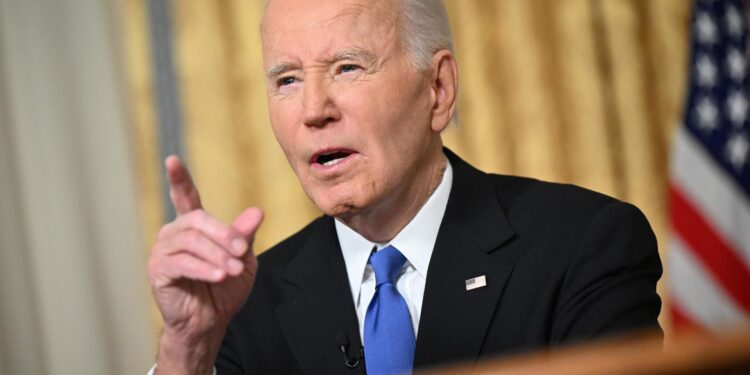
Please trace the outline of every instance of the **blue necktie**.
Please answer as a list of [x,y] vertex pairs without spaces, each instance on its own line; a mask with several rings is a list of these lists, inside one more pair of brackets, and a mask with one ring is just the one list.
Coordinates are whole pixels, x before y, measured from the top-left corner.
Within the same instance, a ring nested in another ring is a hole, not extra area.
[[364,328],[364,346],[366,370],[368,375],[378,375],[411,374],[415,347],[415,338],[409,311],[406,303],[395,287],[395,280],[406,259],[395,247],[389,246],[369,256],[375,274],[376,280],[376,291],[366,313]]

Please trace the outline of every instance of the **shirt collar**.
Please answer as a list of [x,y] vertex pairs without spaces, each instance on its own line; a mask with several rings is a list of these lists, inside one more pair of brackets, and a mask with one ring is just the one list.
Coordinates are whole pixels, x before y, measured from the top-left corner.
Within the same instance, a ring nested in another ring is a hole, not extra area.
[[391,244],[399,250],[422,277],[426,279],[429,264],[436,240],[441,222],[445,212],[452,185],[453,176],[451,163],[447,161],[445,170],[441,181],[437,188],[411,221],[387,244],[379,244],[371,242],[343,223],[336,219],[335,224],[337,234],[346,266],[348,276],[354,299],[356,301],[371,251],[375,246],[379,249]]

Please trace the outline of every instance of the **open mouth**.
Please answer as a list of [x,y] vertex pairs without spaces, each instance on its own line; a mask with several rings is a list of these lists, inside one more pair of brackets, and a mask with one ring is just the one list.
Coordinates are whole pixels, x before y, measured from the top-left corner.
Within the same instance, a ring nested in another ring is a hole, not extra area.
[[339,149],[334,150],[328,150],[321,152],[315,154],[311,159],[311,163],[320,165],[325,166],[331,166],[337,164],[345,159],[354,153],[354,151]]

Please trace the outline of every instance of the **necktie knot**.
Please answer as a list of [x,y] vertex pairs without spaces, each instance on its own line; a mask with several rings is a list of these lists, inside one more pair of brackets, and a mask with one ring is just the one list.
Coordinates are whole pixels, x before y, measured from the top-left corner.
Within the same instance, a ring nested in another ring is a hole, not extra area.
[[372,265],[376,280],[376,286],[379,286],[384,283],[394,283],[394,282],[406,260],[404,256],[399,250],[392,246],[389,246],[376,252],[370,256],[370,264]]

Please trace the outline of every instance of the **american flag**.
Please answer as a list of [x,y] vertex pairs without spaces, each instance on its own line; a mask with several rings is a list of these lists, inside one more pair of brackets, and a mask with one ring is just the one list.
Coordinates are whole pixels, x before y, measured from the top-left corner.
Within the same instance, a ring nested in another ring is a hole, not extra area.
[[670,182],[670,208],[672,232],[669,254],[670,269],[671,313],[676,331],[689,327],[718,333],[750,322],[750,139],[748,87],[748,37],[747,2],[740,0],[696,0],[691,27],[692,51],[687,102],[684,115],[684,124],[677,132],[673,149]]

